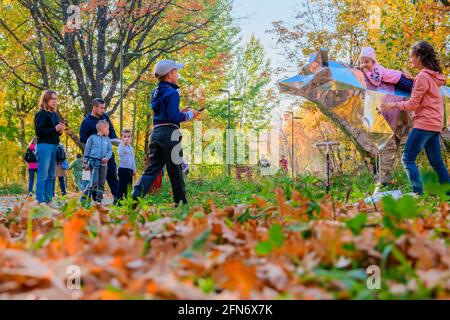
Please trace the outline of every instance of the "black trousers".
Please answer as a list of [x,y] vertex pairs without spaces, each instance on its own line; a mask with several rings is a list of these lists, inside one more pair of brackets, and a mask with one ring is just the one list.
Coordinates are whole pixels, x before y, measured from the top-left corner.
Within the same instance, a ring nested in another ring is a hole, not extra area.
[[61,191],[61,193],[63,196],[67,194],[66,188],[66,184],[65,177],[58,177],[60,187]]
[[120,200],[127,196],[128,194],[129,189],[133,188],[132,187],[134,171],[132,169],[124,168],[119,168],[118,171],[119,186],[118,193],[118,199]]
[[113,155],[108,162],[107,167],[107,173],[106,180],[109,186],[115,202],[116,202],[118,198],[119,184],[118,178],[117,175],[117,166],[115,160],[114,155]]
[[168,174],[172,187],[174,202],[178,205],[180,202],[187,203],[185,187],[182,171],[181,162],[182,153],[181,144],[181,135],[179,129],[173,126],[162,126],[154,129],[152,133],[150,147],[150,164],[144,172],[141,178],[135,187],[133,193],[133,198],[144,197],[148,192],[154,181],[165,165],[167,169]]

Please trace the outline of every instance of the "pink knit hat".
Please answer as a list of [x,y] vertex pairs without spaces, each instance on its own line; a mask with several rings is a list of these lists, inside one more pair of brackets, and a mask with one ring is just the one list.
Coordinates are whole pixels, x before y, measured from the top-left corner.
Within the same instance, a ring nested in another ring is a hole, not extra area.
[[377,62],[375,50],[371,47],[363,47],[361,51],[360,58],[362,57],[366,57],[372,59],[376,64]]

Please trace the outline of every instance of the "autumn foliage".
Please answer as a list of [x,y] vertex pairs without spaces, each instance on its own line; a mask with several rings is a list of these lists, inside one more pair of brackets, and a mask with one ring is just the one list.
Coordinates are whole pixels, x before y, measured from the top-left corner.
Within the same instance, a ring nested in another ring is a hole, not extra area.
[[[358,299],[414,297],[448,299],[450,287],[450,251],[446,243],[449,234],[448,203],[443,202],[432,210],[422,207],[411,198],[406,197],[397,201],[387,197],[377,206],[360,203],[345,205],[326,196],[317,201],[294,189],[289,196],[278,187],[273,201],[256,195],[251,203],[219,208],[212,204],[187,208],[180,215],[168,212],[163,214],[152,206],[138,212],[125,208],[119,210],[100,207],[85,209],[78,206],[76,198],[71,200],[59,211],[37,205],[31,200],[15,207],[11,212],[0,214],[0,298],[103,299],[276,299]],[[368,290],[366,268],[375,265],[382,269],[381,290]],[[77,296],[67,285],[68,278],[67,268],[74,265],[81,269],[81,290]]]

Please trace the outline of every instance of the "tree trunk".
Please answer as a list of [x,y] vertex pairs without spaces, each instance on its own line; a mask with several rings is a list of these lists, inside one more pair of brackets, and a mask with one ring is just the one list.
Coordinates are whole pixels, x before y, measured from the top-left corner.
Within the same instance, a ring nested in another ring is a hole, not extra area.
[[[83,151],[85,146],[85,144],[80,141],[80,139],[77,134],[75,134],[68,124],[66,127],[67,128],[66,132],[65,132],[67,136],[71,138],[76,145]],[[61,114],[59,110],[57,112],[58,116],[61,120],[65,120],[65,117]]]
[[[22,152],[25,152],[27,148],[26,138],[25,127],[25,122],[24,117],[19,117],[20,129],[20,133],[19,133],[21,149]],[[22,182],[25,182],[26,180],[26,176],[27,166],[25,165],[23,166],[22,167],[21,174]]]

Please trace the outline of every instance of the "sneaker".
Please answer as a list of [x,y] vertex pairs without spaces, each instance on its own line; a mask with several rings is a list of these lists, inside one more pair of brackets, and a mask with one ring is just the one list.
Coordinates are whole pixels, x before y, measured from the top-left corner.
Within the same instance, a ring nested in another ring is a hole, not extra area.
[[405,196],[410,196],[416,198],[417,198],[421,195],[419,193],[413,192],[409,192],[411,193],[406,193],[402,195]]

